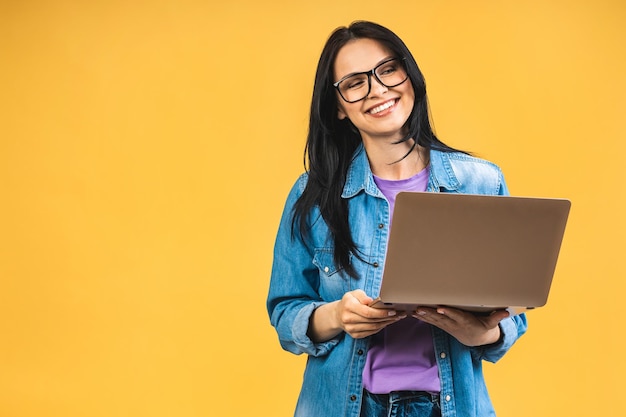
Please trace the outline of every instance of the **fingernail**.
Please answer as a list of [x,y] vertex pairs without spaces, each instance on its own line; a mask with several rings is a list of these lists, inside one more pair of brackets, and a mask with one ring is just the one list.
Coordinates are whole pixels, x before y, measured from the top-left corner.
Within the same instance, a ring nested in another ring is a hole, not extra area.
[[418,315],[422,316],[426,315],[426,312],[422,310],[418,310],[417,313]]
[[395,316],[397,314],[395,310],[389,310],[388,312],[388,316]]

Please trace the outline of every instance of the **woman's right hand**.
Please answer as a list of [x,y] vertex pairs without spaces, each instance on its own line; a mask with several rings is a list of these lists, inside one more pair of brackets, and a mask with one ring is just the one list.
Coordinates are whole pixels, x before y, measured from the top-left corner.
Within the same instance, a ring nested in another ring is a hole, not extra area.
[[322,305],[314,311],[309,326],[309,337],[315,342],[322,342],[333,338],[343,330],[355,339],[363,338],[375,334],[388,325],[406,317],[405,313],[400,314],[393,310],[372,308],[370,305],[375,301],[361,290],[355,290],[346,293],[340,300]]

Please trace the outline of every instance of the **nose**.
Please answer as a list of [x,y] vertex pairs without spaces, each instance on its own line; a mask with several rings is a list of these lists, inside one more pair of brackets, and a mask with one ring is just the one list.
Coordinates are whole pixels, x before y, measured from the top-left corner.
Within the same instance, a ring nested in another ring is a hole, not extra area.
[[388,91],[388,87],[381,83],[375,75],[371,74],[370,75],[369,79],[370,83],[370,92],[367,97],[375,96],[374,97],[380,96]]

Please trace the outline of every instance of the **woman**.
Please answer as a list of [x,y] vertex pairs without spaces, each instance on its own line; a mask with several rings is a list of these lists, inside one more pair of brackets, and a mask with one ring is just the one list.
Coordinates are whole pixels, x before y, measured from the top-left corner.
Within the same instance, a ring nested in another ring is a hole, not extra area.
[[355,22],[349,27],[337,28],[327,41],[318,64],[312,102],[307,146],[308,170],[297,180],[288,197],[275,244],[273,268],[267,304],[272,325],[276,328],[282,347],[292,353],[309,355],[295,415],[308,417],[331,416],[484,416],[495,415],[483,380],[482,360],[497,361],[527,329],[525,315],[511,316],[503,310],[484,317],[451,308],[420,308],[409,314],[369,307],[379,291],[395,196],[399,190],[504,195],[508,193],[500,168],[443,144],[431,130],[424,79],[407,46],[392,31],[371,22]]

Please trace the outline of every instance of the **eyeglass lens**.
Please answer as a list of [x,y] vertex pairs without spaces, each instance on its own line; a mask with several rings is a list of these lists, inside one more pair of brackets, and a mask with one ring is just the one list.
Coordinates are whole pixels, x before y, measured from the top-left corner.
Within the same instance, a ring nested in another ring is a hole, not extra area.
[[379,82],[385,86],[391,88],[403,83],[408,78],[407,73],[402,61],[400,59],[394,58],[380,64],[371,71],[355,74],[342,80],[337,87],[342,97],[348,102],[355,102],[363,99],[369,94],[371,86],[371,75],[373,73]]

